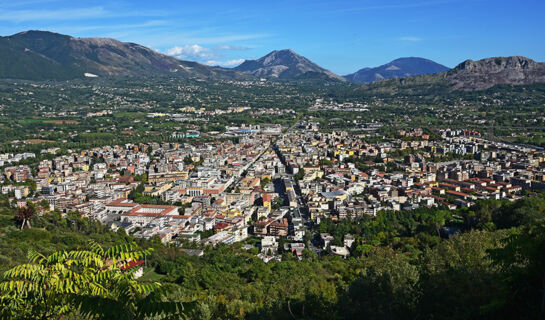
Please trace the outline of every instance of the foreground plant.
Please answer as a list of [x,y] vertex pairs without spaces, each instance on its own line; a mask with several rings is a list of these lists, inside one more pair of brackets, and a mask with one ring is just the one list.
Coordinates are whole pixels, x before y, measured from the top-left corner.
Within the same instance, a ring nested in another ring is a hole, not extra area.
[[0,318],[19,319],[48,319],[71,318],[104,319],[162,319],[183,317],[181,303],[163,301],[159,282],[139,283],[134,276],[135,268],[130,268],[132,263],[151,253],[151,249],[141,249],[134,243],[115,246],[105,250],[96,242],[90,240],[88,249],[57,252],[47,256],[34,252],[28,252],[29,263],[16,266],[4,273],[3,282],[0,283]]

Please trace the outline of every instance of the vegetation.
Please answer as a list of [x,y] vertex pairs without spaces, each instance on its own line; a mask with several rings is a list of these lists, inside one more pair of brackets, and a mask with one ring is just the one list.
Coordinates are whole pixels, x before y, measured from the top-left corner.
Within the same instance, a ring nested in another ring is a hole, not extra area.
[[[204,257],[190,256],[177,248],[163,246],[156,238],[149,241],[133,239],[122,231],[114,233],[95,222],[70,212],[64,219],[57,211],[31,217],[32,229],[20,230],[20,223],[14,220],[17,210],[5,199],[0,202],[0,231],[3,235],[0,256],[1,265],[5,272],[1,280],[3,313],[28,318],[43,315],[59,318],[63,314],[69,317],[107,318],[111,303],[134,318],[167,316],[167,311],[179,312],[183,303],[192,302],[183,312],[188,318],[203,319],[339,319],[356,318],[377,319],[389,318],[510,319],[514,318],[537,319],[544,315],[542,309],[545,237],[545,199],[541,196],[522,199],[513,203],[490,200],[479,202],[477,206],[461,210],[425,209],[406,212],[380,212],[376,219],[364,218],[359,220],[335,222],[326,220],[320,225],[320,231],[329,232],[338,239],[348,232],[356,236],[356,245],[352,248],[353,256],[346,260],[327,255],[319,257],[307,249],[304,260],[299,261],[289,253],[283,253],[283,261],[265,263],[255,256],[256,250],[245,251],[240,244],[205,247]],[[139,258],[146,251],[149,267],[146,276],[134,281],[125,271],[111,271],[102,268],[114,252],[123,256],[112,269],[121,269],[128,258]],[[15,282],[25,279],[37,283],[73,283],[74,293],[66,286],[62,288],[32,286],[16,289]],[[147,309],[153,301],[169,301],[162,311]],[[444,226],[459,230],[458,234],[448,238],[442,232]],[[140,288],[129,298],[123,296],[126,288]],[[93,281],[109,289],[93,293]],[[24,269],[43,271],[25,274]],[[139,250],[139,246],[150,248],[154,251]],[[77,282],[84,277],[92,282]],[[98,277],[102,272],[111,276]],[[23,258],[28,251],[30,259]]]
[[151,250],[140,250],[135,243],[122,244],[105,250],[96,242],[90,241],[88,248],[68,251],[59,251],[47,256],[31,251],[28,255],[29,263],[16,266],[4,273],[4,281],[0,283],[0,302],[3,306],[0,316],[11,319],[45,319],[70,317],[75,318],[102,319],[134,319],[157,318],[179,314],[183,308],[181,304],[161,301],[157,290],[161,284],[156,282],[144,283],[137,282],[134,276],[135,268],[130,268],[132,261],[137,261],[150,254]]
[[[60,318],[64,319],[159,318],[187,316],[196,319],[498,319],[538,319],[544,317],[545,243],[545,197],[537,196],[511,202],[488,200],[478,202],[474,207],[451,211],[443,208],[380,212],[375,218],[364,216],[338,221],[323,219],[317,231],[331,233],[337,246],[348,233],[356,238],[347,260],[305,250],[301,262],[289,252],[282,252],[282,261],[265,263],[256,256],[257,248],[246,250],[240,244],[203,247],[204,257],[190,256],[178,248],[162,245],[158,239],[147,241],[133,238],[122,230],[115,232],[74,212],[63,214],[40,206],[17,209],[6,197],[0,197],[0,298],[2,318]],[[0,89],[0,152],[35,152],[38,156],[20,162],[35,167],[40,160],[54,158],[53,154],[40,154],[40,149],[62,145],[58,152],[104,145],[145,142],[194,142],[171,134],[191,129],[224,132],[228,125],[278,123],[290,126],[301,115],[320,124],[321,130],[347,129],[361,133],[366,141],[386,141],[399,138],[396,130],[403,128],[475,128],[488,137],[544,146],[542,110],[544,84],[524,86],[499,86],[479,92],[452,92],[441,82],[431,86],[409,83],[396,89],[395,80],[369,85],[360,89],[352,85],[285,82],[245,83],[224,80],[212,82],[177,79],[151,79],[144,83],[135,79],[113,80],[96,79],[46,83],[1,81]],[[250,112],[203,116],[192,114],[189,122],[167,117],[147,117],[150,112],[178,113],[185,105],[210,111],[249,105],[253,113],[265,108],[291,109],[296,111],[256,116]],[[306,110],[319,98],[332,102],[366,103],[368,111],[355,113],[333,110]],[[394,161],[386,164],[378,157],[345,158],[364,171],[374,169],[393,171],[398,169]],[[123,266],[131,259],[138,259],[146,252],[146,274],[137,280]],[[135,179],[143,183],[128,196],[140,203],[162,203],[160,199],[142,195],[146,176]],[[429,161],[445,161],[459,156],[447,154]],[[401,157],[410,153],[408,149],[388,156]],[[285,203],[278,197],[272,205],[276,209]],[[433,131],[425,130],[432,140],[438,138]],[[302,179],[305,173],[301,167],[295,178]],[[181,242],[187,249],[198,245]],[[27,182],[33,193],[37,186]],[[185,164],[193,164],[193,160],[187,157]]]
[[[491,138],[543,146],[544,121],[540,115],[545,89],[545,85],[499,86],[476,92],[451,91],[439,82],[433,86],[417,83],[398,86],[399,78],[371,84],[363,87],[345,83],[279,82],[200,81],[188,79],[173,79],[151,78],[144,82],[129,78],[116,80],[98,79],[61,82],[0,81],[0,152],[39,152],[42,148],[61,146],[60,153],[65,153],[67,149],[79,149],[105,145],[161,141],[184,142],[193,141],[173,134],[195,129],[204,132],[224,132],[226,127],[233,125],[274,123],[288,125],[293,124],[297,116],[303,114],[320,123],[321,130],[347,129],[369,133],[366,123],[381,124],[380,134],[392,135],[387,130],[409,127],[477,129]],[[331,110],[307,110],[318,99],[323,99],[328,103],[352,102],[367,105],[365,112],[351,112]],[[180,112],[182,107],[192,107],[211,111],[250,105],[252,111],[215,115],[206,115]],[[189,115],[190,121],[169,117],[147,117],[150,112]],[[275,109],[278,113],[255,113],[266,108]],[[288,109],[297,112],[279,112]]]

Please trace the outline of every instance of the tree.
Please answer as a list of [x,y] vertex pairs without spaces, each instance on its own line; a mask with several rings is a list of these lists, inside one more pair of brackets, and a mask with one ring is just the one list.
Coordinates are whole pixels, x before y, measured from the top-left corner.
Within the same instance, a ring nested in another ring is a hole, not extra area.
[[300,167],[298,172],[296,176],[295,175],[295,180],[302,180],[305,175],[305,171],[304,168]]
[[267,178],[262,179],[260,183],[262,189],[264,189],[267,184],[270,183],[270,179],[266,177]]
[[144,184],[147,183],[147,178],[148,178],[146,173],[144,173],[140,175],[136,175],[135,178],[136,181],[140,181]]
[[341,307],[341,312],[346,319],[409,319],[416,318],[415,312],[419,294],[417,288],[420,275],[416,266],[411,265],[407,256],[399,254],[388,248],[375,249],[367,258],[357,261],[362,271],[348,287],[344,297],[340,299]]
[[0,313],[0,318],[21,319],[59,319],[71,316],[78,318],[103,319],[145,319],[151,317],[164,318],[168,316],[181,317],[182,304],[173,302],[162,302],[158,282],[138,283],[134,276],[135,268],[130,264],[151,253],[151,249],[143,250],[133,243],[118,245],[105,250],[97,242],[89,241],[89,248],[69,251],[59,251],[48,256],[31,251],[28,255],[30,262],[14,267],[4,273],[4,281],[0,283],[0,302],[3,307]]
[[46,212],[50,210],[50,205],[48,201],[46,200],[42,200],[37,203],[37,204],[40,209],[42,212]]
[[187,156],[183,159],[185,165],[189,165],[194,163],[191,157],[189,155]]
[[448,309],[450,314],[440,317],[444,319],[463,319],[486,318],[483,314],[484,306],[499,300],[502,286],[495,273],[496,269],[488,251],[494,249],[505,236],[505,231],[490,232],[474,230],[470,232],[457,235],[439,244],[433,248],[425,250],[421,258],[420,268],[422,276],[419,285],[422,295],[419,301],[419,314],[425,319],[430,319]]
[[501,297],[489,306],[498,318],[541,319],[545,318],[545,254],[545,220],[540,220],[534,225],[528,225],[524,226],[503,240],[505,246],[490,250],[490,256],[500,271],[502,288]]
[[35,212],[35,210],[33,206],[27,205],[28,206],[18,208],[17,211],[17,220],[22,222],[21,223],[21,230],[23,230],[25,226],[26,225],[30,230],[31,226],[30,223],[30,219],[34,216]]
[[272,208],[274,210],[278,209],[284,205],[284,199],[282,197],[278,197],[273,201]]

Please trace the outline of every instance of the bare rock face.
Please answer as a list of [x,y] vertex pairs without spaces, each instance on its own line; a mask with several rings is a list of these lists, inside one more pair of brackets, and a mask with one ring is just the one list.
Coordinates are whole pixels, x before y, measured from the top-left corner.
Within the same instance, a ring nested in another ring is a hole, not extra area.
[[[456,67],[445,72],[400,78],[393,78],[363,84],[358,90],[362,94],[370,96],[374,95],[403,97],[408,96],[426,96],[433,97],[448,96],[451,92],[462,91],[479,91],[486,90],[498,85],[517,86],[532,85],[541,83],[545,84],[545,63],[537,62],[525,57],[517,56],[507,57],[488,58],[477,61],[468,60],[461,63]],[[509,93],[509,87],[504,91]]]
[[545,82],[545,63],[539,63],[525,57],[517,56],[505,57],[488,58],[478,61],[466,60],[447,73],[446,78],[453,90],[463,90],[468,91],[479,90],[483,90],[499,84],[515,85],[530,84],[538,82]]
[[234,70],[259,77],[277,79],[301,79],[307,76],[328,78],[332,80],[345,81],[345,79],[319,66],[308,59],[299,55],[289,48],[284,50],[276,50],[257,60],[247,60],[240,65],[234,68]]

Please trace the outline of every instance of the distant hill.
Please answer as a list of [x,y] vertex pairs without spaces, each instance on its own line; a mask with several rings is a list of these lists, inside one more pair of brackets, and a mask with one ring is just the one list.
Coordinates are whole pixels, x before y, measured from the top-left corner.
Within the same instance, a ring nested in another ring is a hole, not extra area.
[[416,57],[409,57],[405,58],[400,58],[378,67],[374,68],[364,68],[354,73],[344,76],[348,81],[356,83],[368,83],[393,78],[400,78],[427,74],[440,73],[449,70],[449,68],[430,60]]
[[545,82],[545,63],[540,63],[528,58],[520,56],[512,56],[510,57],[500,57],[488,58],[477,61],[469,60],[464,61],[446,74],[446,78],[451,88],[455,90],[483,90],[499,84],[516,85],[529,84]]
[[272,79],[284,79],[288,80],[295,79],[319,79],[328,80],[345,81],[345,79],[334,73],[319,66],[305,57],[299,55],[289,48],[284,50],[276,50],[257,60],[246,60],[240,65],[234,68],[234,70],[258,77]]
[[456,91],[476,91],[488,89],[497,85],[527,85],[537,83],[545,83],[545,63],[536,62],[529,58],[518,56],[512,56],[510,57],[502,57],[488,58],[477,61],[467,60],[450,70],[442,73],[422,75],[413,77],[390,79],[378,82],[364,84],[358,91],[369,95],[377,94],[415,95],[424,94],[429,94]]
[[[257,60],[248,60],[233,69],[205,66],[196,62],[182,61],[137,44],[122,42],[107,38],[75,38],[70,36],[44,31],[27,31],[10,36],[0,37],[0,79],[57,80],[63,80],[88,77],[110,78],[123,76],[144,78],[152,76],[212,79],[247,79],[260,78],[292,80],[347,81],[342,77],[321,67],[290,49],[274,51]],[[376,68],[366,68],[345,77],[352,82],[370,82],[357,90],[372,92],[392,92],[414,94],[420,91],[433,92],[434,88],[451,91],[458,90],[472,91],[486,89],[499,84],[512,85],[545,82],[545,65],[524,57],[523,56],[489,58],[477,61],[467,60],[451,70],[432,61],[420,58],[401,58]],[[379,82],[372,81],[387,79]]]
[[39,80],[46,80],[50,79],[61,80],[96,76],[103,77],[132,76],[166,76],[208,78],[242,78],[246,76],[236,72],[207,66],[194,62],[182,61],[137,44],[122,42],[107,38],[75,38],[70,36],[44,31],[28,31],[9,36],[0,38],[0,78]]

